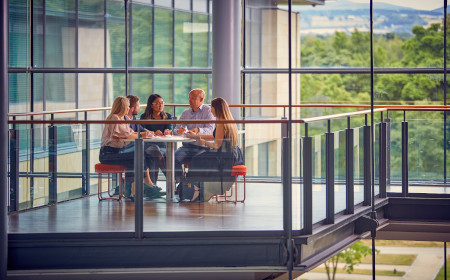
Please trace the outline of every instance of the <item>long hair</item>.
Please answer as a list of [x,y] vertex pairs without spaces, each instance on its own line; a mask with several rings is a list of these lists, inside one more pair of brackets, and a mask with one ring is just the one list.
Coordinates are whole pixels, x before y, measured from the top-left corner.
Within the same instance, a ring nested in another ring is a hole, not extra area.
[[[217,119],[222,120],[234,120],[234,119],[229,109],[229,106],[227,102],[223,98],[219,97],[215,98],[211,101],[211,106],[214,108]],[[230,143],[234,146],[238,146],[238,138],[237,127],[235,123],[225,123],[224,126],[224,138],[228,139],[232,142]]]
[[[162,98],[163,97],[158,94],[151,94],[148,99],[146,108],[144,114],[144,115],[146,119],[150,119],[153,113],[152,103],[158,98]],[[163,119],[167,119],[167,115],[164,111],[162,112],[161,113],[161,118]]]
[[113,114],[121,115],[125,115],[127,108],[129,108],[129,103],[130,105],[128,98],[121,96],[115,99],[112,106],[111,112],[107,118],[106,120],[110,120]]

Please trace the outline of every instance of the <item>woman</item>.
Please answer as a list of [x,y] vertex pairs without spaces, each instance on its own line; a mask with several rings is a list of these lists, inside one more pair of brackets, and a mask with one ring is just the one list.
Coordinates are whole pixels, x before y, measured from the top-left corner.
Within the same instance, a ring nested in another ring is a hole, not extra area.
[[[238,164],[236,160],[240,161],[243,158],[237,159],[233,157],[233,149],[238,149],[238,135],[236,123],[217,124],[217,125],[212,135],[201,135],[192,133],[186,136],[196,138],[197,144],[214,149],[193,158],[190,164],[189,172],[192,174],[202,174],[205,176],[216,177],[230,176],[232,166]],[[212,100],[211,105],[211,111],[217,120],[234,120],[227,103],[223,98],[218,97]],[[215,184],[214,186],[210,184],[208,190],[204,189],[204,201],[208,201],[212,196],[223,193],[223,183],[221,180],[220,184]],[[191,202],[199,201],[200,197],[200,187],[194,184],[194,193],[191,199]]]
[[[164,112],[164,102],[162,97],[158,94],[151,94],[148,99],[146,108],[145,112],[141,115],[140,119],[143,120],[147,119],[158,120],[169,120],[173,117],[168,113]],[[160,168],[165,175],[165,143],[152,143],[151,147],[149,146],[145,151],[150,151],[151,155],[157,159],[157,166],[154,170],[150,170],[151,177],[156,184],[158,177],[159,170]],[[172,124],[145,124],[144,127],[158,136],[168,135],[172,134]]]
[[[128,113],[129,107],[129,100],[125,97],[118,97],[114,100],[110,115],[105,120],[118,121],[124,122],[117,124],[105,124],[101,141],[101,148],[99,158],[100,162],[104,164],[117,164],[126,166],[127,170],[130,170],[134,171],[134,141],[127,142],[125,139],[134,139],[138,138],[138,133],[134,132],[124,120],[124,116]],[[153,187],[153,183],[150,177],[148,167],[151,163],[151,158],[146,153],[145,156],[144,164],[145,174],[144,183]],[[131,191],[132,199],[134,196],[134,180],[132,175],[126,174],[125,181],[133,181]],[[145,131],[140,133],[142,137],[149,137],[153,136],[153,132]]]
[[[164,112],[164,102],[162,97],[158,94],[153,94],[148,97],[147,106],[145,112],[141,115],[140,119],[168,120],[172,119],[172,116],[168,113]],[[165,135],[172,135],[172,124],[147,124],[143,126],[150,131],[153,131],[156,135],[160,136]]]

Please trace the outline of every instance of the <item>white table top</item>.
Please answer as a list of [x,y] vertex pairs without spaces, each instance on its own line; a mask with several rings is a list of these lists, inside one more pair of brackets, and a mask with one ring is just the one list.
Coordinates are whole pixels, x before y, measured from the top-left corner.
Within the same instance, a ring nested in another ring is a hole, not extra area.
[[[141,138],[145,141],[143,142],[193,142],[196,140],[194,139],[181,136],[175,136],[171,135],[169,136],[156,136],[148,138]],[[123,139],[126,141],[133,141],[136,139]]]

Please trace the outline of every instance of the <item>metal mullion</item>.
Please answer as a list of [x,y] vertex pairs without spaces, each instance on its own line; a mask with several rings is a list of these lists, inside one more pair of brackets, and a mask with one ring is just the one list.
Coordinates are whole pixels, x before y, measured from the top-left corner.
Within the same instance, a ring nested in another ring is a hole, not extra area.
[[[104,58],[103,56],[104,62],[104,68],[107,68],[107,21],[107,16],[106,18],[107,10],[107,0],[104,0],[103,6],[104,12],[104,20],[103,18],[104,24],[104,35],[103,33],[104,39]],[[105,107],[108,105],[107,102],[108,97],[106,96],[108,95],[107,88],[107,77],[105,73],[103,76],[103,106]]]
[[[34,1],[32,0],[30,2],[31,6],[30,9],[31,13],[30,18],[30,22],[31,26],[30,31],[30,66],[27,68],[33,68],[34,62],[34,31],[33,33],[34,27]],[[35,141],[34,124],[30,124],[30,137],[31,141],[30,146],[30,172],[33,173],[35,164],[34,159]],[[34,110],[34,73],[29,71],[30,77],[30,111],[33,112]],[[34,198],[34,178],[30,178],[30,197],[31,207],[33,206]],[[33,120],[35,116],[31,116],[30,119]]]
[[[191,37],[190,44],[190,50],[191,54],[190,61],[190,67],[193,67],[194,63],[194,51],[193,36],[193,32],[191,32],[190,37]],[[191,15],[190,22],[192,26],[193,24],[194,19],[193,12],[194,14],[193,7],[193,1],[191,0],[190,3],[190,17]],[[194,80],[193,75],[190,75],[190,78],[191,88],[194,88]],[[209,34],[209,29],[208,32]]]
[[[129,15],[128,22],[129,28],[128,26],[129,32],[129,40],[128,44],[129,46],[128,55],[128,59],[129,63],[128,63],[132,68],[133,66],[133,62],[132,57],[133,59],[132,53],[133,53],[132,49],[133,45],[132,41],[133,37],[133,31],[132,33],[133,28],[132,23],[132,18],[133,14],[132,11],[133,11],[132,7],[133,7],[132,3],[130,3],[129,10]],[[133,75],[131,75],[131,77],[129,81],[129,92],[133,93],[133,78],[132,80]]]
[[[175,67],[175,11],[174,7],[175,5],[174,0],[172,0],[172,67]],[[172,99],[172,103],[174,103],[175,99],[175,74],[172,74],[172,93],[171,95]]]
[[[210,45],[211,41],[210,39],[211,35],[210,28],[211,23],[210,6],[211,1],[207,1],[207,12],[208,10],[207,17],[207,24],[208,28],[207,37],[207,66],[208,68],[211,67],[211,63],[210,59],[211,55],[210,54],[211,50]],[[211,88],[210,77],[207,73],[207,96],[211,96]],[[244,24],[245,26],[245,21]]]
[[[447,51],[447,0],[444,0],[444,105],[447,105]],[[443,172],[444,176],[444,184],[448,183],[447,182],[447,145],[448,147],[447,140],[447,111],[444,111],[444,139],[443,143],[444,153],[444,168]]]
[[128,96],[128,87],[129,89],[128,82],[128,39],[128,0],[124,0],[125,2],[125,76],[126,74],[125,81],[125,95]]
[[[152,58],[151,67],[154,68],[155,64],[155,27],[154,29],[155,23],[155,7],[153,2],[152,11]],[[152,77],[152,93],[155,92],[155,75],[153,72]]]
[[[78,62],[79,58],[78,54],[79,52],[78,46],[79,34],[79,0],[76,0],[75,3],[75,68],[78,68],[79,64]],[[79,107],[79,100],[78,73],[75,73],[75,95],[76,109],[80,108]],[[75,119],[78,119],[78,114],[76,114],[77,118]]]

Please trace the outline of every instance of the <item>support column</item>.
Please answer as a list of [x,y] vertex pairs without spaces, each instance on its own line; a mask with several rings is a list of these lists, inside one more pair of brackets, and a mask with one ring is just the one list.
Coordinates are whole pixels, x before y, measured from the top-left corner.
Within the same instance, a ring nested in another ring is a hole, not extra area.
[[8,131],[8,69],[8,1],[0,1],[0,105],[0,111],[2,115],[0,118],[0,186],[0,279],[6,279],[7,275],[7,264],[8,238],[7,234],[8,230],[7,217],[7,193],[8,148],[8,142],[9,138]]
[[[212,94],[213,98],[218,97],[222,97],[230,104],[240,104],[240,63],[241,53],[240,49],[241,45],[241,0],[216,0],[212,2],[212,64],[212,79],[213,83],[212,88]],[[235,119],[240,118],[238,108],[232,108],[232,112]]]

